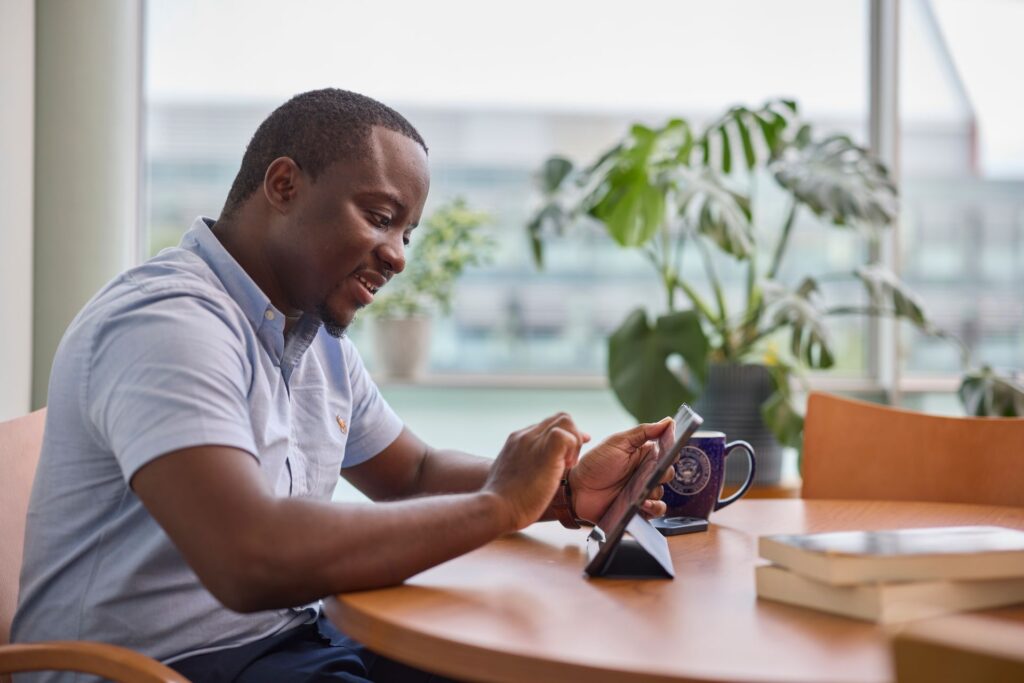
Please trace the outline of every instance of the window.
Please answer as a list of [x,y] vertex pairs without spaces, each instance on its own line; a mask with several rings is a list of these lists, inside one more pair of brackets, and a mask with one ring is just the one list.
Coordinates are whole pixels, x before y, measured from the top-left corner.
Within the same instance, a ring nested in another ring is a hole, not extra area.
[[[495,218],[491,230],[502,246],[492,264],[469,273],[459,284],[454,315],[437,323],[431,366],[436,373],[604,375],[606,336],[634,307],[647,305],[653,313],[663,310],[660,286],[639,254],[624,252],[599,234],[577,234],[550,245],[546,270],[534,269],[524,226],[535,203],[531,175],[546,156],[561,152],[581,163],[592,159],[636,121],[657,125],[676,115],[701,123],[735,103],[756,105],[773,96],[798,99],[805,116],[823,130],[846,132],[862,142],[866,139],[866,8],[861,0],[821,3],[812,0],[685,2],[523,2],[500,5],[466,2],[294,3],[281,13],[279,3],[149,0],[147,7],[147,147],[149,194],[148,242],[152,253],[175,242],[197,214],[217,215],[249,137],[270,109],[298,91],[331,85],[363,92],[395,107],[419,127],[431,148],[433,183],[428,208],[459,194]],[[822,270],[853,266],[864,258],[837,230],[819,231],[805,216],[789,255],[792,264],[820,264]],[[840,372],[863,374],[866,325],[851,318],[839,331]],[[357,341],[371,334],[364,324],[353,329]],[[762,220],[775,219],[769,200]]]
[[[1018,66],[1024,62],[1024,49],[1017,38],[1024,25],[1024,4],[1002,1],[916,0],[903,3],[900,30],[902,61],[900,74],[903,212],[901,239],[901,273],[920,295],[936,324],[960,338],[971,350],[975,363],[1018,368],[1024,366],[1024,235],[1024,134],[1018,122],[1024,95],[1009,84]],[[955,345],[916,333],[904,335],[900,354],[906,376],[960,375],[961,365]]]

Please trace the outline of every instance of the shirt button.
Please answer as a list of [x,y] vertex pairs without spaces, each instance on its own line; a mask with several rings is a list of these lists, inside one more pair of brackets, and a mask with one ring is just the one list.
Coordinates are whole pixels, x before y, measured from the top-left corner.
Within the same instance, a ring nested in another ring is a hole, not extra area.
[[269,321],[274,320],[275,316],[275,313],[271,310],[268,309],[265,313],[265,319]]

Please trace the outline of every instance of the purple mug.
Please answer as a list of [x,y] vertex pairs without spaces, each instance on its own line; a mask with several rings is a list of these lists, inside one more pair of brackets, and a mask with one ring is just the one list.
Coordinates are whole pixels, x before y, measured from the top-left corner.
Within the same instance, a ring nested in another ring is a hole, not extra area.
[[[707,520],[712,511],[718,510],[736,501],[746,493],[752,483],[756,469],[755,455],[752,447],[746,441],[734,441],[727,444],[724,432],[698,431],[692,436],[675,463],[673,480],[663,485],[663,499],[668,507],[665,517],[693,517]],[[720,498],[724,483],[726,457],[737,448],[743,449],[748,456],[749,470],[746,480],[734,494],[724,499]]]

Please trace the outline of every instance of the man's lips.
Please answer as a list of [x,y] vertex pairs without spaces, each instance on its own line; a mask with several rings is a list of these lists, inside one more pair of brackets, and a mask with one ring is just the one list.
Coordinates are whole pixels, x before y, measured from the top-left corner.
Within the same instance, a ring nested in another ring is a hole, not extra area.
[[363,305],[367,305],[373,301],[375,293],[389,281],[385,277],[372,271],[360,271],[352,276],[357,283],[360,296],[358,297]]

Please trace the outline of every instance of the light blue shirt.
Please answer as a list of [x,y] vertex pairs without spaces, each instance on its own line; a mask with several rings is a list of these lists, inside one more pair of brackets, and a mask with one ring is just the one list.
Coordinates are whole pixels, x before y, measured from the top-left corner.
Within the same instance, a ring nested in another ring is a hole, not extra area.
[[70,325],[56,353],[51,376],[44,443],[29,506],[19,602],[12,629],[12,642],[82,639],[119,644],[167,662],[199,653],[247,643],[311,620],[316,604],[243,615],[224,608],[201,584],[174,545],[127,485],[142,466],[169,452],[198,445],[219,444],[243,450],[253,455],[269,486],[279,495],[330,500],[341,468],[363,463],[393,442],[402,430],[401,422],[381,396],[350,340],[332,338],[313,315],[301,318],[286,340],[284,318],[211,232],[212,220],[199,218],[178,245],[116,278],[94,297]]

